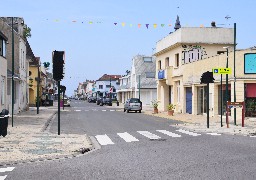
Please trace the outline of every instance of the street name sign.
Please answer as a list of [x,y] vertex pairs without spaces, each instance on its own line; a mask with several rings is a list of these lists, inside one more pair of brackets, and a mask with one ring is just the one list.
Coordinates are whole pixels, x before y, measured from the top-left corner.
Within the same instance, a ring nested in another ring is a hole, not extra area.
[[212,71],[214,74],[231,74],[231,68],[213,68]]

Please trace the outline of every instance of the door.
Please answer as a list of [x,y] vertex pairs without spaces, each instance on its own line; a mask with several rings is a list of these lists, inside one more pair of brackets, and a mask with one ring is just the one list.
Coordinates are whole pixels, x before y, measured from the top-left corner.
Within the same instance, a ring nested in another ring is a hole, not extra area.
[[186,88],[186,113],[192,114],[192,87],[188,87],[190,88]]

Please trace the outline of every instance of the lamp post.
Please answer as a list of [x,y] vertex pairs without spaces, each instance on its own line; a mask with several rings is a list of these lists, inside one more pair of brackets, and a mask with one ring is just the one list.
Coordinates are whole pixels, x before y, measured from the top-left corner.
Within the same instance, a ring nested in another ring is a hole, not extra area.
[[14,107],[14,35],[13,20],[13,16],[12,18],[12,128],[13,126],[13,121]]
[[[225,99],[226,104],[228,100],[228,74],[226,74],[226,86]],[[229,46],[225,47],[222,48],[226,49],[227,53],[227,59],[226,64],[226,68],[228,68],[228,55],[229,51],[228,50]],[[227,110],[226,113],[226,121],[227,123],[228,114]]]
[[39,70],[40,66],[40,63],[38,58],[38,71],[37,84],[37,105],[36,103],[37,107],[37,114],[39,114],[39,102],[40,104],[39,99],[39,92],[40,78],[40,68]]
[[[234,70],[233,68],[234,74],[234,102],[236,102],[236,76],[235,61],[236,47],[236,23],[234,23]],[[234,108],[234,125],[236,125],[236,108]]]
[[[110,77],[110,91],[111,89],[111,75],[109,75]],[[111,90],[109,94],[109,95],[111,99]]]
[[139,101],[140,99],[141,90],[140,85],[140,81],[141,75],[139,73]]

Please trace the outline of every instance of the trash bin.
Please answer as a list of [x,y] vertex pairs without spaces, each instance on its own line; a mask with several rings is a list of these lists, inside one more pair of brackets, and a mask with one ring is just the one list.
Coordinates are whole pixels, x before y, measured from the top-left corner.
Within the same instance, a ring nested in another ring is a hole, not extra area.
[[116,102],[117,106],[119,106],[119,101]]
[[2,135],[4,138],[7,134],[8,121],[9,115],[9,111],[5,109],[4,108],[0,114],[0,136]]

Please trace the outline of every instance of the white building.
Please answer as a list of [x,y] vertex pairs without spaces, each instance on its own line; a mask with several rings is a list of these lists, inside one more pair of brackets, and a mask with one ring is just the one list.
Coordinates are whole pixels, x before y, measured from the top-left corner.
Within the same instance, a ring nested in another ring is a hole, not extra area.
[[155,62],[155,58],[147,56],[137,55],[132,60],[132,67],[130,73],[128,70],[127,75],[126,75],[120,78],[120,87],[117,91],[118,100],[123,103],[124,103],[126,99],[134,97],[135,98],[140,98],[144,106],[145,105],[151,105],[151,101],[155,100],[157,97],[157,87],[155,77],[155,70],[156,66]]

